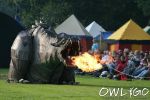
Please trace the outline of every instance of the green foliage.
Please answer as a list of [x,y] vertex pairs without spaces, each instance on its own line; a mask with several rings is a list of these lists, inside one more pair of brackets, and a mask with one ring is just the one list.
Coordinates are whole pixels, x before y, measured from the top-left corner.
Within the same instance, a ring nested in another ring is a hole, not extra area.
[[60,22],[64,21],[68,16],[69,18],[69,16],[71,13],[71,8],[72,10],[71,6],[71,4],[70,6],[67,2],[63,2],[63,0],[55,0],[57,1],[53,0],[49,0],[49,2],[41,9],[41,13],[40,13],[42,18],[49,24],[53,26],[56,26],[60,24]]
[[0,0],[0,12],[2,12],[8,14],[12,16],[15,15],[15,8],[13,8],[10,6],[9,6],[8,2],[7,2],[4,0]]
[[149,34],[150,34],[150,29],[146,32]]
[[[136,0],[138,5],[142,10],[145,16],[149,18],[150,19],[150,0]],[[150,24],[150,20],[149,21],[149,26]]]
[[130,19],[132,19],[137,22],[140,26],[144,27],[148,24],[150,13],[149,11],[150,7],[150,0],[9,0],[3,1],[5,0],[0,0],[1,4],[0,11],[4,8],[7,8],[3,11],[13,16],[17,15],[21,17],[21,19],[22,23],[26,26],[30,26],[36,19],[44,19],[47,23],[53,25],[51,26],[56,26],[62,22],[68,17],[72,14],[75,14],[80,21],[85,25],[87,25],[93,21],[94,20],[104,27],[106,30],[111,31],[115,30],[120,26]]
[[150,10],[149,12],[150,8],[150,5],[149,7],[150,3],[150,0],[137,0],[138,5],[141,9],[142,7],[143,12],[145,16],[150,16]]

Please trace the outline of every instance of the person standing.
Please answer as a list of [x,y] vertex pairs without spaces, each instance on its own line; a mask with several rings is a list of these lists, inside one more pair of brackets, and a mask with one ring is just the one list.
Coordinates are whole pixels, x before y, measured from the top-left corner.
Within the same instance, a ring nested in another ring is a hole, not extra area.
[[94,39],[93,42],[91,49],[93,52],[98,51],[99,51],[99,45]]

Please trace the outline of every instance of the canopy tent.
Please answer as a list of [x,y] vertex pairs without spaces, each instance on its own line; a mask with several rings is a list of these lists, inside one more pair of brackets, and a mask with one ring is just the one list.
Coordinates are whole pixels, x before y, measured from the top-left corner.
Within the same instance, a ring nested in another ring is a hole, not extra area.
[[100,39],[104,40],[108,40],[106,39],[113,33],[111,32],[100,32],[102,33],[94,38],[96,40],[100,40]]
[[105,41],[101,41],[103,40],[103,32],[106,32],[104,28],[94,21],[86,27],[86,29],[91,35],[94,39],[95,40],[99,43],[99,46],[101,50],[107,49],[107,43]]
[[94,38],[101,34],[102,32],[106,32],[105,29],[98,24],[94,21],[86,27],[86,29],[93,37]]
[[108,48],[107,38],[113,33],[111,32],[101,32],[101,34],[96,36],[94,39],[95,40],[99,43],[99,46],[101,50],[107,50]]
[[9,16],[1,12],[0,13],[0,35],[1,33],[0,40],[0,52],[1,50],[0,54],[1,56],[0,61],[1,61],[0,65],[0,69],[2,67],[8,67],[10,62],[10,54],[11,56],[10,52],[11,46],[14,40],[18,33],[22,30],[24,30],[24,29],[16,20]]
[[57,27],[56,26],[55,31],[57,34],[64,33],[65,33],[71,36],[79,38],[80,43],[81,47],[81,51],[83,52],[88,51],[91,47],[92,43],[92,39],[93,39],[91,35],[90,37],[90,35],[86,30],[79,20],[73,15],[72,15],[68,18]]
[[130,20],[126,23],[111,35],[108,37],[109,43],[110,44],[109,47],[111,51],[117,50],[120,49],[128,48],[132,50],[142,50],[147,51],[145,50],[150,50],[150,45],[147,44],[150,43],[150,35],[149,35],[145,32],[144,32],[142,28],[133,21],[131,20]]
[[146,26],[144,29],[144,31],[148,33],[150,36],[150,26]]
[[72,15],[68,18],[62,23],[57,27],[56,26],[55,31],[57,34],[61,33],[65,33],[71,35],[77,35],[79,36],[82,35],[80,36],[85,35],[90,35],[85,29],[84,27],[78,19],[73,15]]

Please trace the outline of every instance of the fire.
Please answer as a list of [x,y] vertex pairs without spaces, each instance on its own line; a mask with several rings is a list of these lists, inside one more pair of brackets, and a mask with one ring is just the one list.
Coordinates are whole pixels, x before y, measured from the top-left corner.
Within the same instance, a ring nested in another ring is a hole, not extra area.
[[78,56],[72,57],[73,65],[77,66],[77,67],[83,71],[88,72],[90,72],[101,69],[102,67],[102,65],[101,65],[99,60],[101,59],[95,59],[97,58],[93,56],[86,52],[84,53],[83,54]]

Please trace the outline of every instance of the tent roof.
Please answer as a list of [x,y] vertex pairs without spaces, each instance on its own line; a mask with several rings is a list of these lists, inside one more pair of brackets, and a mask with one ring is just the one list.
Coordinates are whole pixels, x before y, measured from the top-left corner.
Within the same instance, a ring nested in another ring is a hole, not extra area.
[[55,30],[57,34],[61,33],[65,33],[71,35],[90,35],[85,29],[84,27],[77,18],[73,15],[72,15],[68,18],[62,23],[57,27],[56,26]]
[[131,20],[130,20],[126,23],[116,31],[109,37],[108,38],[108,39],[113,40],[150,40],[150,35],[149,35],[145,32],[144,31],[142,28],[133,21]]
[[101,32],[106,32],[104,28],[103,28],[98,24],[94,21],[86,27],[86,30],[94,37],[95,37],[101,34]]
[[150,31],[150,26],[146,26],[144,29],[144,30],[146,33],[149,29]]
[[102,32],[102,36],[105,41],[112,33],[113,32]]

